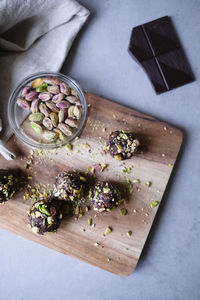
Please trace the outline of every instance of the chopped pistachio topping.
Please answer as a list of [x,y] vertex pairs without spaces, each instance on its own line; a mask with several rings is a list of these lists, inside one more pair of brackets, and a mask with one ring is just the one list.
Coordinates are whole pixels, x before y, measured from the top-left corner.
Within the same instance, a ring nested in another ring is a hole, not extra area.
[[45,204],[41,205],[39,205],[38,208],[40,212],[48,216],[50,216],[50,213],[47,208]]
[[121,208],[120,211],[121,216],[125,216],[127,213],[127,209],[125,208]]
[[93,226],[92,225],[93,221],[92,223],[92,218],[89,218],[88,221],[89,226]]
[[151,186],[151,182],[150,181],[146,181],[145,184],[148,188],[149,187]]
[[106,235],[112,232],[112,228],[111,227],[107,227],[105,231],[105,235]]
[[126,236],[131,236],[132,235],[132,231],[130,229],[126,234],[128,235]]
[[153,208],[157,206],[159,204],[158,201],[155,201],[151,203],[151,207]]

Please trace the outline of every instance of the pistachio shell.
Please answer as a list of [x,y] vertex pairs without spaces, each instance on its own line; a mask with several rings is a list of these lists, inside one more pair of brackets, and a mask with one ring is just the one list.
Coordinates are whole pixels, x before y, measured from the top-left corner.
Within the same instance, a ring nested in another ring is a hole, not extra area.
[[70,106],[69,102],[63,100],[57,103],[56,104],[57,107],[60,108],[68,108]]
[[26,110],[29,110],[30,108],[30,103],[29,105],[28,101],[24,100],[22,97],[18,97],[16,101],[17,105]]
[[43,82],[44,81],[43,78],[36,78],[32,83],[32,85],[31,83],[32,88],[38,88]]
[[66,95],[70,95],[71,92],[71,88],[68,86],[63,82],[60,84],[60,89],[61,93],[65,94]]
[[38,98],[34,100],[31,102],[31,112],[34,113],[38,112],[39,111],[39,107],[40,101]]
[[60,93],[60,90],[58,85],[50,85],[52,86],[48,86],[47,90],[49,90],[47,91],[53,94],[57,94]]
[[38,95],[36,91],[31,91],[27,93],[25,97],[25,98],[27,101],[31,101],[37,98]]
[[76,106],[75,105],[74,110],[73,112],[75,117],[79,120],[81,116],[81,110]]
[[65,124],[66,124],[73,128],[77,128],[78,126],[78,121],[73,119],[68,118],[65,120]]
[[40,103],[39,105],[39,109],[44,115],[48,117],[50,115],[51,111],[50,112],[49,107],[48,109],[45,103]]
[[43,133],[42,132],[42,127],[38,124],[34,122],[30,122],[31,127],[39,134]]
[[54,112],[53,111],[50,115],[50,118],[54,127],[57,127],[58,123],[58,114]]
[[72,134],[72,131],[70,127],[66,124],[62,123],[59,123],[58,125],[58,129],[60,129],[64,135],[69,136],[73,135]]
[[55,141],[56,140],[58,136],[57,133],[56,133],[52,131],[45,130],[43,133],[43,135],[44,139],[45,139],[49,141]]
[[49,119],[51,118],[45,117],[43,120],[43,124],[48,130],[52,130],[53,129],[53,125],[51,120]]
[[67,114],[68,109],[67,108],[63,108],[61,109],[60,110],[58,114],[59,123],[60,123],[64,122],[65,118],[66,120]]
[[44,116],[41,112],[38,112],[30,114],[28,118],[29,118],[30,121],[35,122],[41,122],[43,120]]
[[59,93],[59,94],[54,95],[52,99],[53,102],[56,103],[57,103],[64,99],[65,95],[63,93]]
[[46,101],[50,100],[52,97],[51,93],[47,92],[43,92],[41,93],[40,93],[38,97],[39,97],[39,99],[45,102]]

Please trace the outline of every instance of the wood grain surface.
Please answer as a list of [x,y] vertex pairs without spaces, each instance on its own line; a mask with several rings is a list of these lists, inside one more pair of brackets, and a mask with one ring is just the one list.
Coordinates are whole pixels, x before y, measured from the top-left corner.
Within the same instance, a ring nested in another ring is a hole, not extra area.
[[[91,209],[76,220],[74,216],[64,219],[56,234],[51,233],[41,236],[33,234],[28,224],[27,211],[32,202],[23,198],[26,189],[16,194],[14,198],[0,207],[0,228],[14,233],[48,247],[119,275],[126,276],[134,270],[138,261],[159,206],[151,208],[151,202],[156,201],[161,202],[168,181],[177,157],[182,141],[182,135],[181,131],[165,123],[131,109],[86,92],[86,98],[90,105],[87,123],[80,138],[73,142],[73,150],[71,151],[65,147],[57,150],[48,151],[37,156],[37,151],[33,156],[33,162],[28,170],[23,167],[30,158],[30,149],[13,136],[7,145],[18,154],[17,160],[9,162],[0,157],[0,168],[19,168],[34,178],[30,182],[31,187],[38,183],[52,189],[57,174],[61,171],[68,170],[87,172],[89,167],[97,163],[107,164],[109,166],[101,173],[96,173],[96,177],[93,181],[100,179],[113,182],[124,192],[127,188],[127,179],[132,181],[139,179],[140,183],[133,183],[133,192],[129,197],[125,196],[124,203],[118,208],[110,212],[96,213]],[[142,147],[134,157],[124,162],[117,161],[108,154],[104,155],[101,151],[110,131],[128,129],[135,133],[136,137],[140,140]],[[112,232],[104,237],[103,234],[108,226],[112,227]],[[122,217],[119,210],[124,207],[127,209],[127,215]],[[132,168],[130,174],[121,172],[123,167]],[[95,227],[91,227],[88,223],[88,218],[92,218]],[[152,182],[150,188],[145,185],[146,181]],[[131,237],[126,234],[129,230],[133,231]]]

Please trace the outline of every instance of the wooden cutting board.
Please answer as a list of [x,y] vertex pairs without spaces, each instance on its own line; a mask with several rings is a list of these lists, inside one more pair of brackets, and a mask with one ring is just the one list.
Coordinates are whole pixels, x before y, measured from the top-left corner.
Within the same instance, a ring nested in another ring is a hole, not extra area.
[[[31,150],[14,137],[8,143],[9,147],[19,154],[17,161],[7,162],[1,156],[0,161],[0,168],[20,168],[35,177],[29,184],[39,183],[52,186],[56,176],[60,171],[69,170],[78,170],[88,172],[88,167],[98,163],[109,165],[102,173],[96,173],[96,179],[113,181],[124,190],[127,188],[127,179],[132,181],[139,179],[140,183],[133,183],[133,192],[118,209],[105,213],[96,213],[91,209],[78,219],[73,216],[63,221],[56,234],[50,233],[43,236],[36,235],[32,233],[28,224],[27,211],[32,202],[23,199],[24,191],[16,194],[15,198],[0,206],[0,228],[4,229],[48,247],[119,275],[128,275],[135,269],[159,206],[152,208],[150,204],[154,201],[161,202],[166,187],[182,142],[182,135],[181,131],[165,123],[131,109],[86,92],[87,100],[90,104],[88,120],[80,139],[73,142],[73,151],[64,148],[34,155],[30,169],[25,170],[24,165],[29,159],[29,151]],[[120,162],[107,155],[102,154],[103,145],[112,130],[128,129],[135,133],[142,145],[142,149],[132,158],[124,162]],[[108,226],[112,227],[112,232],[104,237],[103,233]],[[119,210],[124,207],[127,209],[127,216],[121,216]],[[121,172],[123,167],[132,168],[130,174]],[[92,218],[95,227],[88,226],[88,218]],[[145,185],[146,181],[152,182],[150,188]],[[129,230],[133,231],[131,237],[126,234]]]

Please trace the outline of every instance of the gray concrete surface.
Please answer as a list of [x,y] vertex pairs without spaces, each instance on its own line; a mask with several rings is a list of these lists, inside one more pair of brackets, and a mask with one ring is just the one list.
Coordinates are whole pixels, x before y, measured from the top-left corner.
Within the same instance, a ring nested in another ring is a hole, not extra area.
[[[189,300],[200,300],[200,151],[200,14],[200,1],[196,0],[93,0],[80,0],[81,3],[91,10],[91,15],[87,24],[78,36],[64,65],[62,71],[78,80],[81,86],[89,91],[127,105],[165,121],[172,123],[184,131],[184,143],[162,203],[142,255],[135,272],[128,277],[124,278],[116,276],[82,262],[58,253],[4,231],[0,231],[0,300],[32,299],[107,300]],[[164,15],[168,15],[172,17],[196,78],[195,82],[158,96],[154,92],[148,79],[143,71],[132,59],[127,52],[128,43],[131,30],[133,26],[155,19]]]

